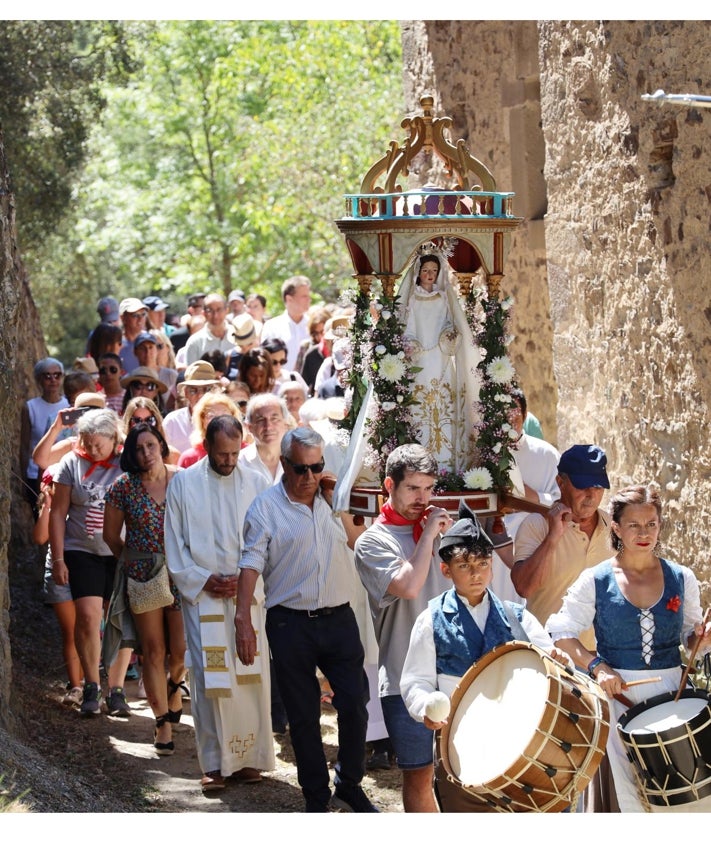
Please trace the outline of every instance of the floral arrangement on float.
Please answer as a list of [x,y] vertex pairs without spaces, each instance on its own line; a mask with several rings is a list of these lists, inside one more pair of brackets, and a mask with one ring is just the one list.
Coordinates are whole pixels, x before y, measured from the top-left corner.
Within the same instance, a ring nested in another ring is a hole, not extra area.
[[[387,456],[400,445],[418,440],[417,430],[412,424],[410,409],[417,402],[413,395],[413,378],[421,369],[412,361],[415,349],[404,335],[405,326],[399,316],[401,309],[399,296],[394,293],[394,282],[384,282],[382,291],[371,298],[370,279],[361,278],[361,288],[342,303],[354,306],[355,311],[351,334],[353,359],[349,377],[353,402],[341,426],[350,433],[364,400],[367,382],[371,383],[375,400],[366,420],[367,443],[363,464],[383,480]],[[509,474],[518,437],[508,418],[515,380],[515,371],[506,351],[510,343],[509,324],[512,301],[510,296],[500,301],[497,289],[487,291],[474,285],[469,278],[468,288],[462,293],[461,283],[459,299],[468,324],[481,350],[481,360],[478,366],[479,398],[474,414],[480,419],[476,426],[476,444],[471,464],[467,469],[456,471],[441,469],[435,484],[435,493],[440,495],[470,491],[509,491],[512,484]],[[457,239],[438,245],[437,250],[445,256]]]

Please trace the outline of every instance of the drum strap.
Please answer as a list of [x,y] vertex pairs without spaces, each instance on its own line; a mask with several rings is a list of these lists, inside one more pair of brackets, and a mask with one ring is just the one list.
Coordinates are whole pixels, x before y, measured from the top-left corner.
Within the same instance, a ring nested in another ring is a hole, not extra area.
[[514,640],[525,642],[530,642],[530,641],[515,613],[510,602],[502,600],[501,601],[502,606],[507,619],[510,625]]

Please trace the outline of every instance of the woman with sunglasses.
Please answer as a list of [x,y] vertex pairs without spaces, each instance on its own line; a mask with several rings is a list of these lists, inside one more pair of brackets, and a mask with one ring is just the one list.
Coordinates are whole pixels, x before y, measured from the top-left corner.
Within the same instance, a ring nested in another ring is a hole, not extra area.
[[[123,435],[127,436],[133,427],[140,423],[146,423],[159,431],[162,437],[166,437],[161,415],[152,399],[140,395],[130,400],[122,417]],[[168,445],[169,454],[165,462],[166,464],[177,465],[180,453],[175,447]]]
[[[165,463],[168,453],[168,445],[156,426],[140,421],[131,427],[125,441],[120,463],[124,473],[118,477],[107,491],[103,533],[105,541],[122,564],[124,576],[117,576],[115,587],[122,588],[125,584],[125,577],[144,582],[151,578],[157,560],[165,564],[164,522],[167,487],[178,468]],[[158,756],[173,754],[172,724],[180,722],[182,710],[181,688],[185,673],[185,643],[181,599],[177,589],[171,582],[174,601],[166,607],[132,614],[143,658],[143,680],[147,698],[155,717],[154,746]],[[114,593],[112,607],[123,601]],[[170,677],[166,683],[166,661]]]
[[117,353],[107,352],[100,356],[98,362],[98,384],[106,399],[106,406],[116,411],[118,415],[122,416],[125,390],[120,383],[123,370],[121,360]]
[[33,372],[39,395],[25,402],[21,411],[20,448],[21,474],[25,479],[25,495],[36,517],[36,505],[40,488],[40,469],[31,457],[34,449],[45,434],[52,426],[60,410],[69,407],[69,402],[63,392],[64,367],[60,361],[51,357],[46,357],[35,364]]
[[279,395],[281,386],[286,382],[297,382],[303,386],[307,392],[308,388],[302,376],[289,365],[288,360],[288,351],[286,343],[281,339],[274,337],[263,341],[260,347],[264,349],[269,355],[272,365],[274,380],[272,388],[272,393]]
[[160,380],[153,369],[140,365],[129,374],[121,378],[120,383],[122,387],[126,389],[122,410],[124,413],[130,400],[140,395],[153,400],[162,416],[165,410],[163,396],[168,390],[167,385]]

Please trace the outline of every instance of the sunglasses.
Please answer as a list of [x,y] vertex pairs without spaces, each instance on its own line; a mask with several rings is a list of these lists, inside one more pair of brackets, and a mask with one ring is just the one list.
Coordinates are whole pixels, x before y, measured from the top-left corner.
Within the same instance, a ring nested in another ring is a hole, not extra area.
[[104,375],[108,373],[115,374],[119,372],[119,368],[114,366],[110,366],[106,367],[99,367],[99,375]]
[[185,388],[185,393],[189,396],[194,397],[192,396],[203,395],[207,393],[212,390],[212,386],[207,387],[187,386]]
[[153,392],[157,390],[158,386],[152,382],[148,382],[134,381],[131,385],[134,390],[144,390],[149,392]]
[[43,379],[48,380],[60,380],[64,375],[60,372],[44,372],[42,375]]
[[271,361],[272,365],[278,365],[280,366],[286,364],[286,357],[278,359],[272,357]]
[[296,474],[301,476],[306,474],[309,470],[314,474],[319,474],[324,471],[325,463],[323,459],[320,462],[312,464],[298,464],[285,457],[285,461],[289,464]]
[[129,426],[132,427],[137,425],[143,423],[147,424],[152,427],[156,427],[157,423],[156,417],[152,415],[144,418],[139,418],[134,415],[130,418],[129,422]]

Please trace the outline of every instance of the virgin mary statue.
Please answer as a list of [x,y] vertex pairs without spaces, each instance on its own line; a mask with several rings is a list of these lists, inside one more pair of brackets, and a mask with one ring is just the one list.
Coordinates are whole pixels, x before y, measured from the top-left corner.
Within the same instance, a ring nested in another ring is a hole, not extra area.
[[403,335],[409,350],[410,362],[414,370],[413,395],[416,402],[411,408],[411,418],[419,443],[433,454],[440,468],[449,472],[462,471],[472,466],[478,416],[479,384],[478,365],[482,356],[450,279],[448,264],[442,252],[433,248],[419,252],[398,291],[401,304],[400,320],[405,326]]

